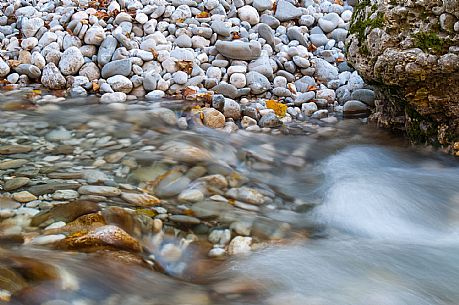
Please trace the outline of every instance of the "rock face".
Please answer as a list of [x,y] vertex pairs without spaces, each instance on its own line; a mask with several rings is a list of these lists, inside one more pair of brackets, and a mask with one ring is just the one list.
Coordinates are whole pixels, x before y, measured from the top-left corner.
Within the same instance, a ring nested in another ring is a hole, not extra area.
[[377,88],[376,103],[376,113],[371,117],[381,125],[405,131],[412,141],[441,145],[452,152],[454,143],[459,141],[459,86],[453,84],[459,84],[459,22],[459,1],[403,1],[361,0],[355,7],[355,11],[350,28],[350,35],[348,39],[348,59],[359,72],[365,80]]

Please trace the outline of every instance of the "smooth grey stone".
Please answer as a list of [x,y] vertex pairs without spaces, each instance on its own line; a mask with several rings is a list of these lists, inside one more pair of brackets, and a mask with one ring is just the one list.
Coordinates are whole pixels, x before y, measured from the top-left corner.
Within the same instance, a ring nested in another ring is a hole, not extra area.
[[256,60],[253,61],[249,63],[248,67],[248,71],[255,71],[260,73],[269,78],[273,78],[273,69],[270,63],[270,59],[267,55],[266,56],[262,56]]
[[170,57],[174,58],[180,61],[193,61],[195,58],[194,52],[191,51],[183,48],[176,48],[170,52]]
[[320,81],[324,82],[328,82],[330,81],[338,78],[338,70],[337,68],[326,61],[322,59],[318,58],[310,59],[313,64],[314,69],[315,67],[315,77]]
[[325,34],[312,34],[309,37],[309,41],[310,39],[311,43],[318,47],[323,46],[327,44],[329,40]]
[[269,113],[263,116],[262,116],[258,123],[260,127],[268,127],[273,128],[277,127],[282,126],[283,123],[280,120],[274,113]]
[[224,103],[225,103],[225,99],[224,95],[220,94],[216,94],[213,96],[212,103],[212,107],[220,111],[223,111]]
[[273,94],[280,97],[290,97],[292,95],[291,91],[286,88],[276,87],[278,88],[274,88],[272,91]]
[[102,77],[106,79],[112,76],[117,75],[128,76],[131,72],[132,67],[132,63],[130,59],[123,59],[121,60],[117,60],[110,62],[103,66],[101,73]]
[[299,25],[303,25],[309,27],[310,27],[315,23],[315,19],[314,16],[310,15],[302,15],[299,21]]
[[364,103],[360,101],[354,100],[349,100],[344,104],[343,109],[344,114],[360,114],[368,112],[368,106]]
[[240,106],[237,102],[232,99],[228,98],[226,98],[224,103],[223,112],[224,116],[227,118],[231,118],[235,120],[239,120],[241,116],[241,110]]
[[312,114],[312,118],[319,119],[325,118],[328,117],[328,110],[324,109],[322,109],[317,111]]
[[79,86],[77,86],[72,88],[71,88],[70,92],[70,96],[73,97],[80,97],[87,96],[87,92],[86,91],[83,87]]
[[216,33],[221,36],[227,37],[230,36],[230,29],[224,22],[219,20],[214,20],[211,25],[211,29]]
[[36,79],[40,77],[41,75],[41,71],[37,66],[30,64],[21,64],[14,68],[14,69],[17,73],[26,75],[30,78],[32,79]]
[[263,14],[260,18],[260,23],[265,24],[269,26],[274,29],[275,29],[280,26],[280,22],[278,19],[271,15],[267,15]]
[[259,114],[256,108],[251,106],[247,106],[242,109],[242,114],[243,116],[247,116],[253,119],[258,120],[260,115]]
[[293,74],[294,73],[296,72],[296,66],[293,61],[289,61],[284,63],[284,69],[289,72]]
[[98,63],[103,66],[109,62],[111,61],[114,52],[115,52],[117,45],[117,41],[113,36],[109,35],[105,39],[100,46],[99,49],[98,53],[97,58]]
[[308,102],[313,99],[315,98],[315,92],[311,91],[307,92],[305,92],[297,95],[296,99],[294,100],[294,104],[297,106],[299,106],[304,103]]
[[239,89],[238,90],[237,97],[240,97],[245,96],[249,94],[250,94],[251,90],[250,88],[241,88]]
[[43,69],[41,80],[41,83],[46,87],[54,90],[55,89],[64,89],[66,84],[66,80],[54,63],[51,62],[46,65]]
[[254,94],[260,94],[265,92],[271,89],[271,84],[267,77],[258,72],[254,71],[247,73],[246,77],[247,81],[247,86],[252,90],[250,91]]
[[325,15],[318,20],[318,24],[325,33],[328,33],[336,29],[341,19],[341,17],[336,13],[330,13]]
[[306,47],[308,47],[309,44],[307,40],[304,35],[300,32],[299,28],[295,26],[296,27],[292,27],[288,28],[287,33],[288,38],[291,40],[296,40],[302,45]]
[[160,198],[165,197],[172,197],[177,195],[187,188],[191,181],[188,177],[173,173],[173,174],[168,175],[165,179],[161,180],[155,190],[155,194],[159,196]]
[[349,65],[347,62],[343,62],[338,65],[339,73],[347,71],[352,72],[355,70],[351,67]]
[[197,86],[201,84],[205,80],[205,76],[201,75],[199,75],[189,78],[185,85],[186,86]]
[[369,89],[357,89],[352,92],[351,97],[354,100],[358,100],[366,104],[371,107],[374,107],[375,105],[375,92]]
[[273,7],[273,2],[270,0],[254,0],[252,4],[252,5],[257,11],[262,12],[266,10],[271,10]]
[[348,34],[348,31],[345,29],[341,28],[337,28],[330,33],[331,38],[339,42],[339,41],[343,41],[343,43],[346,39]]
[[193,35],[196,35],[201,36],[207,39],[210,39],[213,33],[213,32],[212,28],[204,27],[194,27],[190,29]]
[[258,29],[258,33],[261,38],[265,39],[268,44],[273,47],[274,47],[274,32],[269,25],[262,23],[260,23],[257,28]]
[[192,46],[192,39],[188,35],[182,34],[184,35],[181,35],[175,39],[175,43],[178,47],[183,48],[191,48]]
[[184,215],[171,215],[170,217],[169,215],[169,220],[173,222],[181,223],[186,224],[199,224],[200,222],[200,220],[198,218],[190,216]]
[[237,88],[233,85],[231,84],[221,83],[216,86],[212,88],[212,92],[213,91],[218,94],[220,94],[226,97],[228,97],[234,99],[238,97],[238,92]]
[[242,60],[250,60],[257,59],[261,54],[261,44],[257,41],[246,42],[240,41],[222,41],[220,40],[216,42],[215,47],[220,54],[228,58]]
[[295,85],[297,92],[307,92],[309,87],[311,86],[315,86],[316,84],[315,79],[309,76],[303,76],[303,77],[295,81]]
[[328,101],[325,99],[315,99],[314,101],[320,110],[321,109],[326,109],[328,106]]
[[226,67],[229,65],[229,61],[221,59],[217,59],[212,61],[212,66],[217,67],[221,67],[219,68]]
[[336,94],[336,98],[341,105],[350,100],[351,100],[351,93],[347,85],[339,87],[335,92]]
[[311,28],[309,32],[310,36],[312,34],[324,34],[323,30],[320,27],[316,26],[312,28]]
[[282,22],[291,20],[299,18],[302,14],[302,10],[286,0],[281,0],[277,2],[277,6],[276,11],[274,16],[280,21]]
[[294,82],[295,80],[295,76],[291,73],[287,71],[281,70],[280,70],[276,72],[276,75],[285,77],[286,78],[288,82]]

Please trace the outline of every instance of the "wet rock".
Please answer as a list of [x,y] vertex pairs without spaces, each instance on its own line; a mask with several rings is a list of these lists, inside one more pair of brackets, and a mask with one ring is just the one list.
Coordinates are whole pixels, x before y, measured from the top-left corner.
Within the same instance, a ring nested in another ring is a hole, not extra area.
[[264,204],[265,200],[265,199],[264,195],[257,190],[253,188],[246,187],[243,187],[239,188],[234,188],[230,189],[226,192],[226,196],[227,196],[236,200],[238,200],[246,202],[252,204],[259,205]]
[[162,198],[172,197],[177,195],[187,188],[192,180],[185,176],[181,173],[177,171],[172,171],[167,173],[159,183],[155,189],[155,194]]
[[194,204],[191,208],[193,215],[199,218],[204,219],[208,219],[213,218],[224,215],[229,212],[233,210],[233,207],[229,203],[225,202],[208,200],[209,201],[202,201]]
[[10,191],[15,190],[22,187],[26,185],[30,182],[30,179],[26,177],[18,177],[6,181],[3,187],[5,191]]
[[121,192],[118,188],[114,187],[106,186],[84,185],[86,186],[82,186],[78,189],[78,193],[85,195],[92,195],[107,196],[109,197],[114,196],[118,196],[122,193]]
[[126,93],[122,92],[115,92],[111,93],[107,93],[103,94],[99,101],[102,103],[116,103],[125,102],[127,98]]
[[360,114],[367,113],[368,111],[368,106],[364,103],[360,101],[355,100],[352,100],[348,101],[344,104],[343,111],[345,115]]
[[58,190],[69,189],[78,189],[81,185],[78,183],[65,183],[49,182],[51,183],[44,184],[40,184],[28,187],[27,190],[33,194],[37,196],[46,194],[51,193],[53,193]]
[[351,97],[354,100],[358,100],[366,104],[371,107],[374,107],[375,105],[375,92],[369,89],[357,89],[352,92]]
[[35,245],[43,245],[52,244],[58,241],[65,239],[67,237],[63,234],[57,234],[55,235],[50,235],[40,236],[33,238],[30,242],[30,244]]
[[31,222],[31,226],[38,226],[44,223],[47,225],[54,222],[62,221],[67,223],[72,221],[81,216],[87,214],[94,213],[100,210],[99,206],[97,203],[89,201],[74,201],[69,203],[65,204],[58,205],[52,208],[48,211],[41,212],[33,217]]
[[84,250],[88,251],[104,249],[117,249],[140,253],[141,249],[139,242],[123,230],[116,226],[111,225],[107,225],[95,229],[82,236],[68,237],[55,243],[55,248],[70,250]]
[[160,203],[160,200],[156,197],[148,194],[142,193],[131,193],[123,192],[120,197],[127,202],[135,206],[146,207],[154,206]]
[[68,200],[75,199],[79,197],[79,193],[77,191],[71,190],[57,190],[52,194],[52,198],[55,200]]
[[17,202],[8,197],[4,196],[0,196],[0,209],[16,209],[20,207],[21,205]]
[[163,107],[159,107],[154,109],[153,109],[148,112],[149,116],[153,118],[154,119],[159,119],[163,121],[166,124],[170,126],[175,126],[177,123],[177,118],[175,112],[170,109],[168,109]]
[[213,108],[205,108],[203,111],[203,117],[204,115],[203,121],[204,125],[211,128],[220,128],[224,127],[225,123],[225,115],[224,115],[219,111]]
[[258,123],[260,127],[268,127],[272,128],[279,127],[283,125],[282,121],[273,113],[268,113],[261,117],[261,118]]
[[223,230],[219,230],[217,229],[215,230],[214,230],[209,234],[208,239],[211,243],[219,245],[225,245],[229,243],[231,239],[231,231],[227,229]]
[[61,128],[53,130],[46,134],[45,138],[49,141],[61,141],[68,140],[72,138],[72,133],[64,128]]
[[172,141],[160,147],[159,149],[163,151],[163,155],[171,158],[178,161],[193,163],[207,161],[211,159],[210,154],[206,151],[200,148],[184,143]]
[[242,255],[247,254],[251,251],[251,247],[252,239],[253,238],[249,237],[236,236],[236,237],[232,239],[228,247],[228,251],[229,255]]
[[13,159],[15,160],[11,160],[0,162],[0,170],[18,168],[28,163],[29,163],[29,161],[25,159]]
[[198,202],[203,200],[204,199],[204,195],[200,190],[194,189],[188,189],[190,190],[185,190],[180,193],[178,197],[178,200],[184,202]]
[[0,155],[18,154],[21,153],[27,153],[31,151],[32,151],[32,146],[26,145],[3,145],[5,146],[0,146]]
[[180,223],[193,225],[198,224],[201,222],[198,218],[190,216],[184,215],[173,215],[169,217],[169,220],[175,222]]

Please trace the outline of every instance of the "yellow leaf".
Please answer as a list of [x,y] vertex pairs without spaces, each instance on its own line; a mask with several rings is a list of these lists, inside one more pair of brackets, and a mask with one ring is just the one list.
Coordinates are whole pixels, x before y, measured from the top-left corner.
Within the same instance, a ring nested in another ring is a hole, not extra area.
[[207,18],[209,17],[209,13],[204,11],[196,15],[197,18]]
[[274,100],[267,100],[266,103],[266,107],[270,109],[273,109],[276,115],[280,117],[284,117],[286,113],[287,109],[287,105],[281,103]]

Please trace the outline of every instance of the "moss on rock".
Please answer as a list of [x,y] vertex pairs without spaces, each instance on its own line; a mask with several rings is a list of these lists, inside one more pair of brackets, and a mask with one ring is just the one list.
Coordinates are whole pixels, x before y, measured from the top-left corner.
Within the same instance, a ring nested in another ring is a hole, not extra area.
[[421,49],[425,52],[440,53],[443,51],[444,47],[444,40],[439,37],[436,33],[432,32],[419,32],[413,35],[413,36],[415,40],[415,46]]

